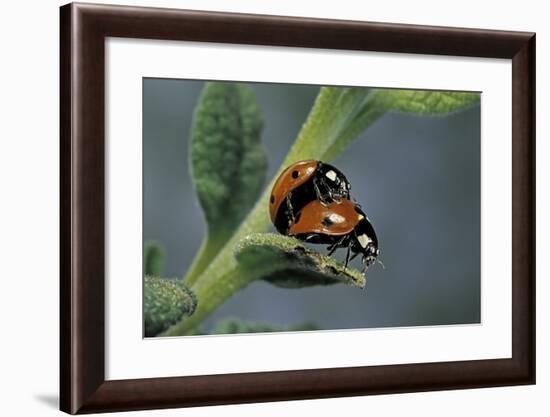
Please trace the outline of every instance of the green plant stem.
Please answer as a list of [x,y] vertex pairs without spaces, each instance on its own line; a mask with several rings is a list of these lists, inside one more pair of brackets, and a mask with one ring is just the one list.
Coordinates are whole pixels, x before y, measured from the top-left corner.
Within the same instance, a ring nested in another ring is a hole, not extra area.
[[[363,108],[365,99],[365,91],[361,97],[358,90],[344,90],[337,88],[326,88],[321,90],[307,119],[289,153],[273,179],[268,185],[250,213],[241,224],[233,236],[199,277],[195,277],[192,291],[196,294],[198,302],[197,309],[191,317],[185,318],[168,329],[163,336],[178,336],[192,333],[198,325],[236,291],[243,288],[258,277],[258,273],[245,273],[236,260],[233,251],[234,246],[239,240],[252,233],[266,231],[271,223],[268,214],[268,203],[271,189],[275,180],[283,169],[297,161],[305,159],[312,159],[323,160],[325,155],[341,135],[345,135],[345,131],[352,119],[358,115]],[[335,102],[339,105],[339,111],[334,110]],[[336,156],[333,152],[332,157]]]
[[245,287],[258,276],[259,270],[251,273],[239,267],[233,253],[234,244],[245,236],[255,231],[265,231],[269,225],[269,221],[267,203],[272,185],[270,184],[266,189],[254,208],[235,234],[214,259],[210,266],[201,274],[200,279],[195,281],[191,288],[197,297],[198,303],[197,308],[192,316],[181,321],[167,330],[163,335],[168,336],[174,336],[188,334],[220,305],[236,291]]
[[226,233],[218,233],[215,238],[213,237],[206,237],[203,241],[195,258],[187,274],[184,279],[186,285],[191,286],[195,283],[204,270],[208,267],[210,263],[227,242],[232,232]]
[[242,269],[237,266],[223,272],[223,279],[212,286],[213,280],[199,282],[192,288],[200,302],[201,307],[195,311],[196,312],[185,320],[182,320],[171,327],[162,336],[177,336],[187,334],[193,334],[195,330],[202,321],[226,299],[228,295],[245,286],[253,279],[253,274],[245,274]]

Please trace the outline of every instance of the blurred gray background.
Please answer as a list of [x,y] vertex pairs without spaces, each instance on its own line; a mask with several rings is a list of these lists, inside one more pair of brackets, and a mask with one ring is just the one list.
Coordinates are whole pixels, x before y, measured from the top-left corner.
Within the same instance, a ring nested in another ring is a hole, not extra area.
[[[480,323],[480,106],[465,111],[442,117],[421,117],[403,114],[387,114],[380,119],[333,162],[351,181],[353,195],[363,206],[375,228],[380,242],[380,258],[386,269],[376,264],[368,270],[366,290],[342,286],[318,287],[296,290],[279,289],[262,282],[255,282],[229,300],[203,324],[207,332],[219,318],[232,317],[287,326],[308,320],[325,329]],[[193,110],[203,85],[202,81],[143,79],[144,241],[156,240],[164,246],[167,256],[165,277],[184,276],[201,242],[206,227],[192,187],[188,161],[188,141]],[[271,178],[286,155],[309,111],[318,91],[318,86],[271,84],[249,84],[256,94],[266,118],[263,139],[269,161],[267,178]]]

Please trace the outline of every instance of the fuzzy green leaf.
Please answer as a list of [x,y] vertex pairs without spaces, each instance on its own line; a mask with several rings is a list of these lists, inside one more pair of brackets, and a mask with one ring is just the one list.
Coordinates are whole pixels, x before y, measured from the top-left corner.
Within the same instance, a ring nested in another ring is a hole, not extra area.
[[341,128],[337,136],[332,142],[328,150],[324,153],[323,160],[329,161],[335,158],[342,152],[372,124],[388,111],[406,112],[427,115],[442,115],[462,110],[474,105],[480,101],[480,93],[411,90],[351,88],[368,94],[364,100],[358,103],[359,108],[345,126]]
[[276,286],[286,288],[300,288],[319,285],[345,284],[362,288],[366,285],[366,280],[363,274],[351,267],[346,268],[341,264],[330,257],[308,249],[298,240],[285,236],[268,233],[256,233],[248,236],[237,243],[235,251],[236,258],[241,267],[254,272],[258,279],[262,279]]
[[146,276],[144,280],[143,295],[144,308],[145,336],[149,337],[157,335],[179,320],[184,316],[191,316],[195,310],[197,303],[194,293],[179,280],[172,280],[156,277]]
[[434,115],[441,114],[445,114],[462,110],[475,104],[480,102],[480,93],[440,91],[412,90],[382,89],[373,90],[369,105],[370,106],[390,111],[406,112],[420,114],[429,114]]
[[192,175],[199,200],[205,214],[210,234],[214,234],[220,228],[233,230],[241,221],[258,196],[264,182],[267,160],[260,139],[263,123],[262,116],[252,91],[246,86],[233,83],[224,83],[212,82],[205,85],[194,116],[191,138],[191,159]]
[[310,331],[320,329],[315,324],[308,322],[304,322],[289,326],[284,326],[276,325],[253,321],[242,320],[234,318],[226,318],[228,319],[223,319],[217,322],[211,334],[231,334],[254,333],[281,332],[286,331]]
[[201,273],[227,241],[246,215],[258,197],[265,180],[267,160],[260,138],[263,125],[263,118],[253,92],[249,87],[234,83],[206,82],[195,111],[192,127],[190,148],[191,162],[191,172],[198,199],[205,215],[207,226],[207,238],[187,277],[188,282],[192,284],[196,276]]
[[164,250],[160,244],[156,242],[147,242],[144,246],[144,274],[151,276],[158,276],[162,275],[163,270],[164,266],[165,256]]

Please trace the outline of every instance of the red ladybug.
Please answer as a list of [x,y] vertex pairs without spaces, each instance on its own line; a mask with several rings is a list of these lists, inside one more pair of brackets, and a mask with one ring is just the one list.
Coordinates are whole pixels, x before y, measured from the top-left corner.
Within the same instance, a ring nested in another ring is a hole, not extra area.
[[[310,202],[297,214],[293,223],[289,228],[288,235],[310,243],[329,244],[329,256],[338,248],[347,248],[345,265],[361,253],[364,266],[364,270],[376,260],[379,254],[378,241],[375,231],[369,220],[358,204],[346,199],[338,203],[331,203],[326,205],[317,200]],[[350,252],[354,253],[350,259]]]
[[277,230],[282,234],[287,234],[288,229],[293,222],[298,212],[309,203],[316,200],[324,204],[339,202],[345,199],[349,199],[351,184],[340,170],[329,164],[314,160],[305,160],[294,163],[284,170],[277,179],[272,189],[270,200],[270,217]]

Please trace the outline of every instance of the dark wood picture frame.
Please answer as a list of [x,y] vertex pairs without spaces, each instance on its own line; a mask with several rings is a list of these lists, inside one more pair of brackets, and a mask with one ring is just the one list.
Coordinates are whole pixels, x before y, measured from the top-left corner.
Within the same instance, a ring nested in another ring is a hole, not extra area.
[[[62,411],[80,413],[270,401],[526,384],[535,382],[535,34],[531,33],[347,21],[132,7],[80,4],[61,6],[60,30],[61,231],[60,318],[61,325],[60,378],[60,402]],[[512,358],[483,360],[250,373],[105,381],[105,302],[104,259],[105,237],[105,161],[104,157],[105,41],[106,37],[116,37],[356,50],[512,59],[512,234]]]

